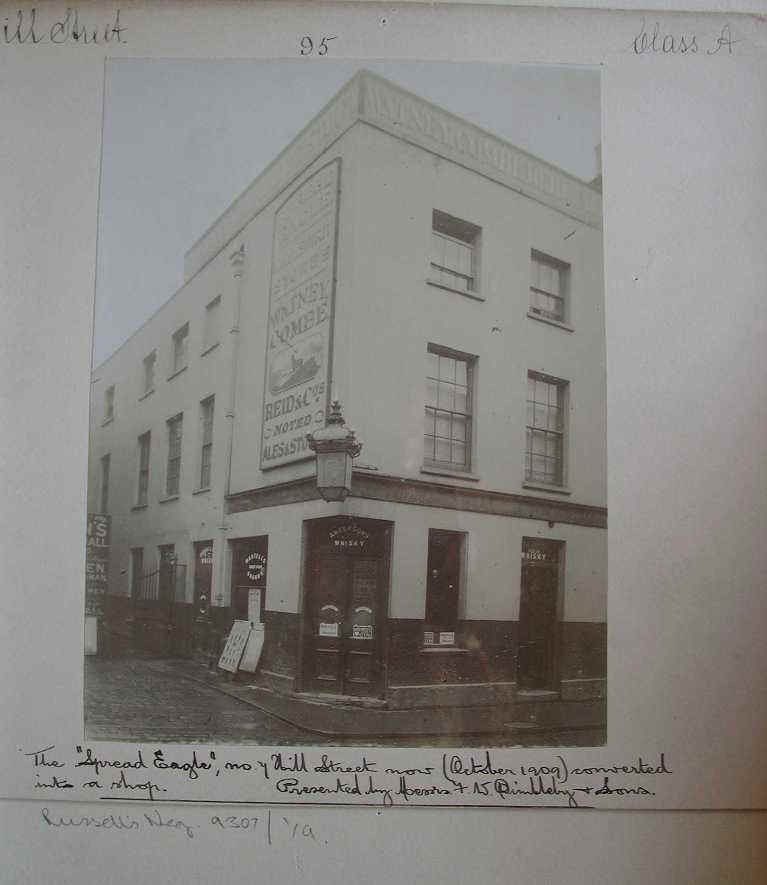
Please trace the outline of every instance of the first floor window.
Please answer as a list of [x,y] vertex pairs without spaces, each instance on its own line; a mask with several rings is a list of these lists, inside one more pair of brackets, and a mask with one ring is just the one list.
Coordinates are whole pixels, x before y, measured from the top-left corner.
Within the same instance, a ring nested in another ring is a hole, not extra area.
[[427,354],[427,364],[424,445],[424,461],[427,466],[446,468],[459,471],[471,470],[472,424],[472,392],[475,358],[468,355],[429,344]]
[[101,459],[101,477],[100,500],[100,513],[105,514],[108,512],[109,489],[110,473],[110,466],[111,458],[110,454],[106,454]]
[[138,490],[137,495],[137,506],[146,506],[148,502],[149,469],[150,461],[151,432],[148,431],[138,438],[139,456]]
[[168,456],[166,480],[166,496],[172,496],[179,495],[182,440],[182,423],[183,415],[180,414],[168,420],[167,424],[168,430]]
[[455,634],[459,617],[460,590],[462,578],[465,535],[459,532],[430,529],[428,537],[428,548],[424,642],[428,645],[455,645]]
[[201,402],[200,406],[201,414],[201,445],[199,485],[200,489],[210,488],[211,478],[214,410],[215,398],[211,396]]
[[530,371],[528,376],[526,448],[525,457],[525,477],[527,481],[560,486],[564,484],[565,425],[565,398],[568,385],[566,381]]

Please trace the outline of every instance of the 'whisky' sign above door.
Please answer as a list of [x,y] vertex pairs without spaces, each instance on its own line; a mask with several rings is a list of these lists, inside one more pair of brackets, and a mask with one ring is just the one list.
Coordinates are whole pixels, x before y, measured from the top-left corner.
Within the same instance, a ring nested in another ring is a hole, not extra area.
[[306,434],[323,426],[329,397],[338,214],[341,160],[337,159],[321,168],[291,194],[275,213],[262,422],[261,469],[268,469],[312,456],[306,442]]

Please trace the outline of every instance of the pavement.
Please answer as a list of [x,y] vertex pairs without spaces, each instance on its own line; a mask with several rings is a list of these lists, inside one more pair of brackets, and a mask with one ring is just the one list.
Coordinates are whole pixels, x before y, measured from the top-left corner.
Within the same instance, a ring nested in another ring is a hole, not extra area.
[[272,746],[441,746],[490,747],[513,746],[594,746],[604,743],[604,733],[598,730],[564,730],[528,733],[510,732],[493,735],[396,737],[379,740],[359,737],[345,738],[317,734],[277,718],[248,699],[248,687],[231,681],[228,674],[212,671],[195,661],[138,657],[104,658],[89,656],[85,658],[85,732],[89,740],[118,740],[132,742],[223,743]]

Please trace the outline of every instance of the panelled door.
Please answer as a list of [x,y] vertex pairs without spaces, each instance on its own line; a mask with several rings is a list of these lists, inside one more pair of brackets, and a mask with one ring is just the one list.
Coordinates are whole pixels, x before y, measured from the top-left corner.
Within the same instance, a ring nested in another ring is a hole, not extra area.
[[519,629],[518,686],[522,689],[552,689],[556,687],[559,634],[558,605],[560,582],[560,571],[563,546],[562,542],[540,539],[524,538],[523,542]]
[[309,532],[309,549],[304,598],[303,625],[303,689],[311,691],[364,697],[380,695],[383,684],[382,656],[386,616],[386,588],[388,580],[389,523],[344,517],[311,521]]

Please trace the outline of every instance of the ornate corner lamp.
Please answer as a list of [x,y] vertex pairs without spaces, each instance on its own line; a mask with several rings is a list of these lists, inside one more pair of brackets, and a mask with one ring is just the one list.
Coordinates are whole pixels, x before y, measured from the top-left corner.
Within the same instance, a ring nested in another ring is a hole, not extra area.
[[353,430],[345,426],[345,421],[342,415],[340,403],[334,400],[323,428],[307,435],[308,446],[316,454],[317,476],[317,486],[322,498],[327,501],[343,501],[351,491],[352,475],[352,461],[361,451],[362,445],[356,438]]

